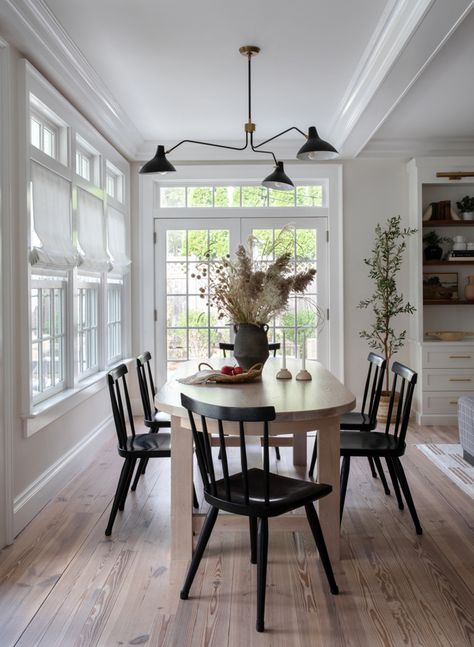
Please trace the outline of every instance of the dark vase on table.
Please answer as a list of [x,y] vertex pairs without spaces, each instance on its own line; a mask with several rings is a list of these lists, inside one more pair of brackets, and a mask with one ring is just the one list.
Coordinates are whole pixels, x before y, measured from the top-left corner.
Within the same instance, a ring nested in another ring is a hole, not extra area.
[[240,366],[244,371],[248,371],[254,365],[260,363],[264,364],[269,355],[267,331],[268,333],[268,324],[257,325],[255,324],[234,324],[235,337],[234,344],[234,356]]

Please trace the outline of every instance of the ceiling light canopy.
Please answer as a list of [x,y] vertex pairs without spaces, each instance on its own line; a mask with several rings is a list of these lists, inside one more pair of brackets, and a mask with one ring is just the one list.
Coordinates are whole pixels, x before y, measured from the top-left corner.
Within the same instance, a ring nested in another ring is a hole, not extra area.
[[188,143],[196,144],[231,150],[240,151],[247,149],[250,145],[251,150],[256,153],[272,155],[274,163],[274,170],[262,181],[262,185],[269,188],[279,190],[294,190],[294,184],[285,172],[283,162],[278,160],[273,152],[269,150],[261,150],[261,147],[279,137],[293,130],[298,132],[307,140],[297,153],[296,157],[301,160],[326,160],[335,158],[338,154],[337,150],[329,143],[320,138],[314,125],[308,128],[308,135],[295,126],[291,127],[256,145],[253,138],[256,127],[252,121],[251,108],[251,58],[260,52],[260,48],[252,45],[240,47],[239,52],[248,58],[248,121],[244,124],[245,144],[240,147],[186,139],[181,141],[166,151],[162,145],[158,145],[156,155],[140,169],[139,173],[144,174],[154,173],[165,174],[176,170],[165,156],[183,144]]

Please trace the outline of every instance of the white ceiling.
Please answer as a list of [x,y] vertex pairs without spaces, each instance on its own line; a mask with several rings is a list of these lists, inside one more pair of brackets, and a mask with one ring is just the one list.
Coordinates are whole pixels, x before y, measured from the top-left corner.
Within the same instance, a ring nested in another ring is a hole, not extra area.
[[[291,0],[238,0],[166,0],[1,0],[0,7],[1,32],[131,159],[145,159],[159,142],[169,146],[184,138],[239,144],[243,137],[243,124],[247,118],[247,62],[238,52],[239,45],[256,44],[263,50],[252,62],[253,92],[253,121],[257,123],[256,142],[261,141],[294,124],[303,130],[315,124],[322,137],[337,145],[343,156],[394,154],[412,155],[425,147],[452,154],[456,147],[472,154],[474,147],[474,85],[471,78],[474,59],[474,0]],[[292,157],[304,140],[298,135],[291,134],[271,143],[280,158]],[[187,145],[175,152],[182,159],[203,159],[203,148]],[[206,148],[208,159],[234,156]]]

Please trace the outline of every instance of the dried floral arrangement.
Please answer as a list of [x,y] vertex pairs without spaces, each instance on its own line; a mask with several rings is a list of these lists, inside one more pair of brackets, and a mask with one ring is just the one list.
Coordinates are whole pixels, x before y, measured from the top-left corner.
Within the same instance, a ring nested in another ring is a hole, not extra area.
[[[278,238],[273,244],[272,249],[265,249],[260,257],[257,256],[258,239],[250,235],[247,245],[238,245],[234,260],[228,255],[218,263],[204,264],[198,267],[199,273],[198,278],[209,279],[209,303],[217,309],[219,319],[226,318],[233,323],[262,325],[267,323],[274,317],[285,311],[291,294],[304,294],[307,287],[314,279],[316,271],[313,267],[297,272],[293,270],[293,255],[289,252],[280,253],[271,263],[264,259],[273,257],[274,250],[278,248]],[[206,288],[200,287],[201,298],[206,298]],[[292,227],[287,225],[280,233],[286,232]],[[315,304],[318,319],[321,320],[321,314]]]

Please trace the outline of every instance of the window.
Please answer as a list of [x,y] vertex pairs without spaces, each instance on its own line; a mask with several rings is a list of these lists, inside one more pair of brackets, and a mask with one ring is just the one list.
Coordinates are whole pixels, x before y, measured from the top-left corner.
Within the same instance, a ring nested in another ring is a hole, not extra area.
[[78,296],[78,369],[79,377],[82,378],[98,370],[99,357],[98,352],[98,344],[99,322],[98,312],[99,306],[99,279],[83,281],[79,282]]
[[324,182],[316,185],[297,186],[295,191],[278,191],[259,186],[199,186],[177,187],[160,187],[160,208],[239,208],[272,207],[276,208],[283,207],[320,207],[326,205],[326,186]]
[[[130,290],[126,276],[130,263],[128,255],[128,205],[119,203],[123,196],[129,165],[44,79],[26,65],[28,84],[23,98],[29,111],[29,144],[24,152],[27,175],[23,203],[29,217],[19,225],[23,243],[21,254],[29,259],[29,278],[21,283],[29,308],[29,328],[25,335],[29,365],[22,361],[21,407],[27,413],[26,434],[36,432],[51,421],[51,417],[73,405],[77,395],[95,381],[100,373],[122,359],[127,350],[130,333],[124,317]],[[114,194],[113,209],[106,196],[106,167],[109,175],[107,186]],[[101,160],[107,158],[114,160],[121,170],[107,161],[102,174]],[[70,403],[62,405],[62,400],[70,399]]]
[[124,201],[123,192],[124,177],[122,172],[117,169],[113,164],[107,161],[106,166],[106,174],[105,187],[107,195],[112,198],[121,203]]
[[109,279],[107,289],[107,357],[109,364],[121,357],[122,351],[122,300],[123,280],[119,279]]
[[65,359],[65,347],[66,323],[65,318],[66,280],[52,276],[48,277],[33,276],[30,300],[31,331],[32,395],[34,402],[38,402],[56,393],[64,388],[66,364]]
[[83,178],[85,180],[99,186],[100,184],[100,153],[82,137],[78,134],[76,134],[76,151],[75,168],[76,174]]
[[30,138],[31,144],[42,151],[47,155],[55,159],[58,159],[58,144],[59,136],[58,127],[49,121],[44,117],[38,113],[32,112],[30,116]]

